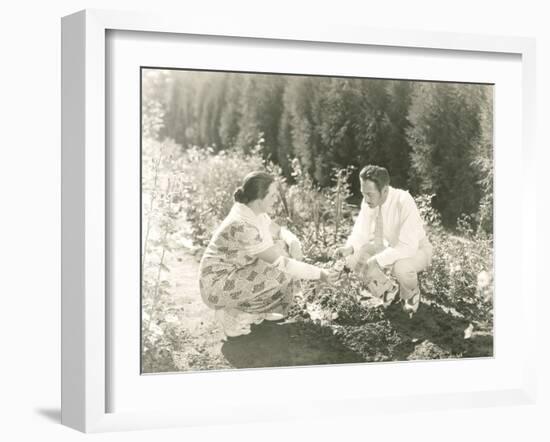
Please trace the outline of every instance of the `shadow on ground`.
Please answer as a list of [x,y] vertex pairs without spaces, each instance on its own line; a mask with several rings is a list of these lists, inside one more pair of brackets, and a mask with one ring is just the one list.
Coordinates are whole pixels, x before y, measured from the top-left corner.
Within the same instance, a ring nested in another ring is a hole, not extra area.
[[343,345],[333,334],[330,328],[310,322],[299,322],[277,323],[267,321],[252,327],[252,332],[248,335],[230,338],[222,345],[222,353],[229,363],[236,368],[252,368],[335,364],[365,362],[361,355]]
[[468,321],[454,316],[435,305],[422,304],[417,313],[411,318],[401,310],[400,305],[393,305],[384,311],[383,318],[361,324],[332,326],[328,324],[323,325],[309,320],[283,323],[266,322],[252,327],[252,331],[249,335],[226,339],[220,350],[228,364],[235,368],[252,368],[336,364],[370,362],[420,360],[448,358],[489,357],[493,355],[493,339],[491,335],[475,335],[468,339],[464,339],[464,331],[469,325]]
[[410,348],[410,342],[428,341],[436,345],[451,356],[468,357],[493,356],[493,337],[489,334],[476,334],[469,339],[464,339],[464,330],[470,325],[467,320],[453,316],[434,304],[421,304],[417,313],[411,318],[401,310],[400,305],[391,305],[384,314],[392,326],[401,336],[406,343],[402,349],[399,359],[406,359],[406,353]]
[[35,409],[35,412],[39,415],[52,422],[57,423],[61,423],[61,410],[58,408],[38,408],[40,409]]

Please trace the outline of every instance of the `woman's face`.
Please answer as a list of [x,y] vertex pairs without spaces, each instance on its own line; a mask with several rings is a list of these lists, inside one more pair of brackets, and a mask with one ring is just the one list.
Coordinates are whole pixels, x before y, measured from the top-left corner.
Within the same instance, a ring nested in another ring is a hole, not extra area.
[[274,207],[278,200],[278,193],[277,184],[274,182],[272,182],[268,190],[267,195],[263,199],[259,200],[262,211],[268,213],[272,211]]

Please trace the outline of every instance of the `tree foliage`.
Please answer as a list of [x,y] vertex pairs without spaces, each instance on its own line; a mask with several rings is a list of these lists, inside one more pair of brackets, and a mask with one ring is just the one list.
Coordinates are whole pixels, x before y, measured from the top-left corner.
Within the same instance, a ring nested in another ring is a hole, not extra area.
[[485,96],[482,86],[474,85],[435,83],[417,84],[409,115],[410,127],[407,132],[412,150],[411,157],[412,175],[421,193],[434,194],[433,205],[442,215],[444,225],[454,225],[462,214],[474,214],[478,212],[483,191],[490,188],[483,189],[480,162],[487,164],[481,159],[492,151],[486,143],[482,149],[482,106]]
[[492,232],[492,86],[481,85],[373,79],[189,71],[159,71],[151,78],[144,78],[144,108],[146,115],[152,114],[155,106],[163,111],[162,121],[148,122],[148,127],[154,127],[152,135],[160,140],[172,139],[184,149],[207,146],[216,152],[229,150],[247,154],[260,145],[261,156],[279,166],[284,176],[292,182],[292,159],[298,159],[302,170],[313,178],[314,184],[324,187],[334,184],[333,169],[354,167],[350,182],[352,194],[359,198],[358,173],[365,164],[377,164],[389,168],[393,186],[409,189],[413,194],[434,194],[433,205],[441,214],[444,225],[454,227],[461,214],[470,215],[476,224],[487,232]]

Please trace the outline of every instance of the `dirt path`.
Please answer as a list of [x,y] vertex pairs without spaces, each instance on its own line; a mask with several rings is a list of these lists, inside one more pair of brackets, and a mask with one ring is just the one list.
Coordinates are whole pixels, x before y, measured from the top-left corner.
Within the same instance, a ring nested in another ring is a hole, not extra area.
[[188,253],[182,253],[175,262],[170,265],[174,276],[174,285],[173,294],[176,298],[178,303],[183,306],[185,318],[180,324],[186,335],[184,346],[174,357],[178,370],[232,368],[223,358],[221,351],[225,336],[220,326],[215,322],[213,310],[209,309],[201,300],[197,275],[199,264],[196,257]]

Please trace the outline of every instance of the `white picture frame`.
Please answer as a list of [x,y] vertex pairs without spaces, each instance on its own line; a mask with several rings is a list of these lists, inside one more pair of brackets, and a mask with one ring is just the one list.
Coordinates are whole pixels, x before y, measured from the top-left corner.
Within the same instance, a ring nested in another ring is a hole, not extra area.
[[[232,37],[292,42],[337,43],[343,45],[367,45],[381,48],[426,49],[445,51],[466,51],[478,54],[511,54],[521,57],[521,97],[522,109],[521,132],[521,173],[529,177],[535,169],[534,125],[535,99],[535,44],[533,39],[524,38],[367,29],[318,24],[296,27],[254,23],[216,22],[189,17],[156,16],[149,14],[87,10],[63,18],[62,27],[62,424],[86,432],[210,424],[214,420],[199,407],[194,410],[165,411],[108,412],[107,396],[111,388],[107,369],[111,357],[106,337],[109,318],[107,257],[109,205],[106,140],[107,97],[106,70],[106,34],[110,31],[137,31],[169,34]],[[535,399],[535,325],[536,285],[534,280],[522,276],[518,307],[524,314],[518,318],[526,349],[520,356],[523,374],[504,388],[454,393],[435,393],[407,396],[393,393],[375,398],[343,395],[338,399],[314,399],[294,406],[263,408],[237,401],[234,406],[242,412],[239,418],[228,413],[215,416],[215,422],[243,422],[302,417],[319,417],[356,414],[363,415],[375,411],[390,411],[533,403]],[[529,274],[527,257],[535,254],[536,193],[525,185],[520,190],[523,210],[521,214],[521,276]],[[282,370],[290,377],[292,372]]]

